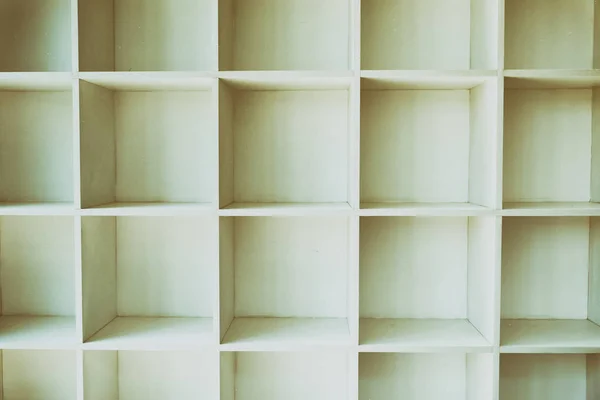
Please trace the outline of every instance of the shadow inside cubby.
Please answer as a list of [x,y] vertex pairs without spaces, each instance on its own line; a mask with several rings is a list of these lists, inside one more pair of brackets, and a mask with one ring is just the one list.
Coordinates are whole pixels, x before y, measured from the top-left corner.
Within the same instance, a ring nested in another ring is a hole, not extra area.
[[496,69],[498,64],[498,0],[363,0],[361,16],[361,70],[467,70],[471,69],[490,70]]
[[76,352],[61,350],[1,350],[0,355],[0,387],[3,399],[52,400],[74,400],[78,399],[77,371]]
[[229,349],[264,348],[311,345],[324,346],[343,346],[351,343],[349,290],[349,219],[345,217],[223,217],[220,222],[220,257],[221,341]]
[[217,272],[217,223],[214,217],[97,217],[82,217],[83,303],[83,333],[86,348],[116,350],[120,349],[191,348],[214,343],[212,315],[214,286]]
[[217,199],[217,148],[216,116],[211,89],[212,80],[198,79],[166,79],[157,80],[141,75],[128,76],[109,75],[80,82],[81,170],[81,198],[82,208],[110,209],[136,206],[143,207],[161,206],[174,208],[208,209]]
[[505,69],[554,69],[559,70],[572,69],[587,70],[596,69],[600,66],[598,62],[600,54],[600,13],[595,0],[580,0],[576,1],[566,0],[506,0],[505,11]]
[[0,59],[0,72],[55,72],[62,71],[66,72],[72,70],[71,39],[71,0],[0,0],[0,48],[2,52]]
[[219,0],[219,70],[226,70],[349,70],[352,38],[351,24],[352,14],[352,0]]
[[303,351],[301,352],[221,352],[221,399],[226,400],[275,399],[298,400],[312,399],[317,400],[344,400],[349,398],[350,394],[354,391],[355,380],[351,378],[350,365],[351,353],[340,351]]
[[500,383],[499,388],[500,400],[561,400],[565,399],[574,400],[587,400],[600,398],[600,354],[501,354],[500,359]]
[[12,82],[8,80],[0,83],[0,215],[14,208],[26,208],[47,207],[64,210],[73,209],[74,192],[73,187],[73,130],[72,109],[73,101],[70,79],[58,79],[52,82]]
[[219,399],[219,361],[217,352],[190,351],[106,351],[92,350],[83,352],[83,377],[84,399],[89,400],[146,400],[179,399],[183,400],[204,399]]
[[15,348],[20,349],[49,349],[73,346],[79,342],[76,331],[75,314],[74,222],[72,217],[16,216],[2,216],[0,220],[0,279],[1,291],[0,348],[5,349]]
[[503,352],[532,353],[541,352],[580,352],[600,348],[600,277],[600,270],[598,261],[600,246],[600,220],[596,217],[505,217],[503,223],[502,257],[501,348]]
[[399,77],[380,79],[361,79],[361,122],[360,191],[361,209],[396,209],[416,206],[421,207],[461,208],[467,211],[482,211],[488,208],[495,208],[496,198],[497,97],[498,89],[497,81],[491,77],[460,76],[456,77],[415,80]]
[[497,221],[495,217],[360,217],[360,333],[359,342],[363,351],[411,351],[422,352],[460,349],[465,352],[490,350],[496,341],[494,308],[495,286],[495,266],[494,249],[497,233]]
[[217,71],[217,66],[217,20],[216,0],[93,0],[78,0],[79,38],[79,71]]
[[434,354],[387,353],[359,353],[359,400],[399,399],[408,400],[436,400],[442,398],[446,400],[494,400],[494,356],[489,354],[440,353]]
[[350,209],[350,159],[349,104],[351,95],[350,80],[345,78],[318,79],[301,79],[292,82],[258,81],[239,79],[230,79],[220,82],[219,100],[220,104],[219,138],[220,184],[220,208],[234,209],[267,206],[310,207],[319,205]]
[[507,78],[505,84],[503,198],[505,209],[515,211],[537,209],[558,209],[600,212],[600,125],[596,122],[600,112],[600,78],[591,75],[567,78]]

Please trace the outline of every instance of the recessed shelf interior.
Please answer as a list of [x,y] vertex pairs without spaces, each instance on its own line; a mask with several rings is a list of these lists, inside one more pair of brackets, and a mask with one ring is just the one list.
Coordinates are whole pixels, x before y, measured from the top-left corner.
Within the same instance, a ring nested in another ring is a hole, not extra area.
[[560,400],[568,398],[574,400],[586,400],[598,398],[600,394],[600,356],[593,354],[504,354],[500,356],[500,400]]
[[82,217],[83,299],[83,337],[93,347],[116,349],[129,345],[150,348],[176,346],[196,346],[210,342],[212,335],[213,298],[217,257],[216,220],[211,217]]
[[492,354],[474,354],[452,353],[426,354],[402,353],[359,353],[359,400],[369,400],[399,398],[406,400],[431,400],[443,398],[448,400],[493,399],[493,386],[492,373],[494,366]]
[[240,203],[348,203],[350,194],[350,177],[349,88],[346,82],[298,84],[293,86],[266,84],[246,84],[233,81],[228,84],[221,82],[219,94],[220,110],[220,146],[220,205],[234,207]]
[[348,344],[350,339],[348,290],[349,284],[348,260],[349,256],[349,221],[346,217],[294,218],[235,217],[222,219],[220,225],[221,246],[220,259],[221,336],[224,342],[242,346],[250,344],[287,344],[310,343],[337,345]]
[[0,203],[62,202],[72,204],[74,196],[73,185],[73,128],[72,115],[73,101],[71,91],[66,88],[61,91],[0,91]]
[[190,351],[97,351],[84,351],[83,359],[84,381],[84,399],[89,400],[156,400],[168,398],[187,400],[198,399],[218,399],[219,393],[218,381],[217,354],[212,352]]
[[351,389],[351,384],[348,378],[350,356],[344,352],[320,352],[221,352],[221,400],[252,400],[256,399],[273,400],[284,399],[299,400],[308,398],[318,400],[342,400],[347,399]]
[[495,142],[496,128],[493,122],[497,113],[497,86],[494,81],[482,80],[475,84],[470,80],[451,84],[446,87],[440,83],[415,86],[409,82],[363,79],[361,103],[361,203],[379,203],[385,207],[385,203],[469,203],[493,208],[495,201]]
[[350,64],[352,37],[350,28],[352,0],[330,0],[325,2],[318,0],[219,0],[219,70],[350,70]]
[[598,17],[598,9],[594,0],[582,0],[574,2],[567,0],[506,0],[505,11],[505,68],[510,69],[588,69],[599,68],[598,59],[600,49]]
[[577,203],[598,202],[600,198],[600,161],[597,155],[600,143],[600,132],[596,118],[600,105],[598,89],[591,87],[558,88],[550,82],[545,84],[545,88],[536,88],[536,82],[525,80],[507,80],[508,88],[505,93],[504,134],[504,188],[503,195],[506,208],[515,207],[512,203],[558,202]]
[[595,217],[530,217],[514,218],[510,217],[503,220],[502,278],[501,314],[503,318],[501,344],[508,347],[525,348],[529,351],[541,351],[545,348],[600,347],[600,288],[597,276],[600,272],[597,260],[600,247],[600,221]]
[[495,11],[499,9],[498,0],[363,0],[362,4],[361,33],[361,69],[374,70],[447,70],[496,69],[498,60],[497,15]]
[[494,298],[493,281],[494,261],[490,246],[495,242],[495,218],[480,217],[430,218],[396,217],[363,217],[360,221],[360,343],[365,345],[413,348],[436,346],[463,347],[489,347],[493,341],[494,323],[493,318]]
[[76,343],[75,306],[74,227],[72,217],[28,217],[4,216],[0,219],[0,277],[2,316],[0,320],[0,348],[7,348],[40,346],[49,347],[72,345]]
[[84,71],[196,71],[217,69],[216,17],[217,13],[215,0],[179,0],[174,2],[167,0],[101,0],[92,2],[85,0],[79,0],[79,70]]
[[0,0],[0,49],[2,49],[2,56],[0,60],[0,72],[16,72],[71,71],[71,0]]
[[77,400],[77,384],[76,355],[75,351],[55,350],[1,350],[1,386],[3,398],[7,400],[16,399],[41,400]]
[[216,203],[217,155],[217,138],[210,85],[201,82],[192,84],[185,89],[180,88],[185,82],[175,83],[171,86],[152,83],[129,85],[125,83],[101,82],[104,86],[81,80],[80,84],[81,156],[81,200],[83,208],[116,203]]

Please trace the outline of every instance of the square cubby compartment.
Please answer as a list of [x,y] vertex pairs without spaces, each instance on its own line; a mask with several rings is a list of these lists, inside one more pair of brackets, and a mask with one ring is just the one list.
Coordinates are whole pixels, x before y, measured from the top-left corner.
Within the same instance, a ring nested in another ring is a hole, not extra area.
[[219,70],[350,70],[351,44],[351,36],[352,0],[219,0]]
[[505,11],[505,68],[510,69],[594,69],[599,68],[598,59],[600,48],[599,36],[600,32],[599,19],[600,15],[595,0],[506,0]]
[[0,329],[0,348],[35,349],[66,348],[81,342],[76,333],[75,312],[76,282],[75,284],[74,224],[73,217],[6,216],[0,217],[0,276],[1,306]]
[[80,81],[81,171],[81,198],[82,208],[119,208],[135,206],[145,207],[156,206],[176,208],[187,207],[206,208],[217,201],[217,139],[215,106],[212,101],[211,83],[200,80],[155,80],[141,76],[124,77],[108,75],[95,81]]
[[498,0],[363,0],[361,18],[362,35],[361,70],[443,70],[496,69],[498,56]]
[[0,0],[0,50],[2,54],[0,61],[0,72],[44,72],[71,71],[72,67],[71,42],[71,0]]
[[497,290],[494,281],[497,275],[494,249],[499,223],[496,217],[361,217],[360,224],[360,343],[364,351],[411,351],[422,352],[460,349],[466,352],[477,352],[489,350],[495,342],[496,319],[494,302]]
[[103,351],[92,350],[83,352],[83,388],[85,400],[162,400],[166,399],[189,400],[219,400],[219,356],[217,351]]
[[78,1],[79,37],[79,71],[196,71],[217,69],[217,4],[215,0],[73,0]]
[[500,359],[500,383],[499,388],[500,400],[592,400],[600,398],[600,354],[501,354]]
[[0,383],[3,400],[18,400],[22,399],[33,400],[78,400],[76,352],[65,350],[1,350],[0,355]]
[[266,349],[316,345],[341,346],[351,344],[351,335],[348,320],[351,308],[349,284],[350,220],[345,217],[223,217],[220,222],[220,289],[221,339],[227,350]]
[[9,208],[17,207],[33,209],[43,204],[46,212],[61,209],[73,209],[74,192],[73,187],[73,124],[72,113],[73,101],[70,78],[66,82],[58,81],[44,87],[33,85],[12,85],[8,80],[0,84],[0,215]]
[[484,210],[496,204],[496,176],[497,98],[498,88],[495,78],[459,76],[448,80],[425,79],[419,83],[401,78],[377,79],[363,79],[361,86],[361,189],[361,208],[401,208],[414,206],[460,208],[470,211]]
[[312,352],[221,352],[221,400],[252,400],[257,399],[274,400],[278,399],[295,400],[313,399],[318,400],[345,400],[352,397],[350,393],[355,393],[355,380],[350,378],[351,374],[351,359],[357,355],[340,351],[328,351]]
[[440,353],[436,354],[393,353],[359,353],[359,400],[384,400],[391,399],[414,400],[490,400],[497,399],[494,395],[495,365],[494,356],[489,354]]
[[220,105],[220,147],[220,202],[222,208],[236,209],[252,207],[273,206],[277,203],[290,206],[307,205],[317,205],[336,206],[349,209],[350,191],[350,148],[349,118],[350,82],[344,79],[331,81],[315,79],[309,82],[302,80],[294,83],[268,82],[250,82],[242,80],[233,80],[220,83],[219,101]]
[[600,348],[600,251],[600,219],[594,217],[505,217],[503,221],[502,245],[501,348],[502,352],[585,352]]
[[83,303],[83,331],[85,348],[114,350],[133,349],[193,348],[216,342],[216,338],[213,334],[213,309],[218,266],[217,217],[82,217]]
[[567,209],[572,211],[588,209],[600,210],[600,149],[600,125],[595,121],[600,115],[600,80],[596,77],[582,77],[525,79],[513,78],[506,79],[504,123],[504,165],[503,192],[504,208],[516,213],[536,209]]

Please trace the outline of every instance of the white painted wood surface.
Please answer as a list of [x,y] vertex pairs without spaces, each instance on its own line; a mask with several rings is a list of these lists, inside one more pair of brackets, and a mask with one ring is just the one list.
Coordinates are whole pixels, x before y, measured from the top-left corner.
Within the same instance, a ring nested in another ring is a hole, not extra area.
[[581,400],[600,399],[600,109],[600,9],[593,0],[0,0],[0,395],[0,400],[36,399],[117,400],[158,399],[324,399]]

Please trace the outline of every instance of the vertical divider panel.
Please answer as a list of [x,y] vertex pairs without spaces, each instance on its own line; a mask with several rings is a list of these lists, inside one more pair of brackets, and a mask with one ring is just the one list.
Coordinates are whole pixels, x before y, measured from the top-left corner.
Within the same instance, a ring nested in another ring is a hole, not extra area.
[[234,218],[230,217],[220,217],[219,224],[219,305],[219,324],[218,328],[219,332],[219,340],[223,339],[234,318],[234,264],[235,260],[234,249]]
[[[497,115],[496,154],[496,205],[495,209],[503,209],[503,166],[504,122],[504,106],[505,84],[504,79],[505,57],[505,0],[498,0],[498,49],[498,70]],[[501,332],[501,277],[502,271],[501,267],[502,263],[501,257],[502,253],[502,217],[496,216],[495,254],[494,258],[495,264],[495,303],[494,312],[495,328],[493,371],[493,400],[499,400],[500,396],[500,355],[499,351]]]
[[71,57],[72,71],[76,74],[79,70],[79,49],[78,42],[79,44],[78,27],[78,0],[71,0]]
[[222,81],[218,81],[218,133],[219,137],[218,142],[219,149],[218,160],[218,172],[219,176],[218,181],[219,192],[218,199],[218,207],[221,208],[226,206],[234,201],[234,159],[233,112],[233,100],[231,90],[233,90]]
[[600,325],[600,222],[597,217],[590,217],[589,250],[589,273],[588,280],[589,284],[588,291],[588,319],[596,324]]
[[218,52],[218,70],[222,71],[230,69],[233,67],[233,55],[234,9],[233,0],[217,0],[218,18],[217,28]]

